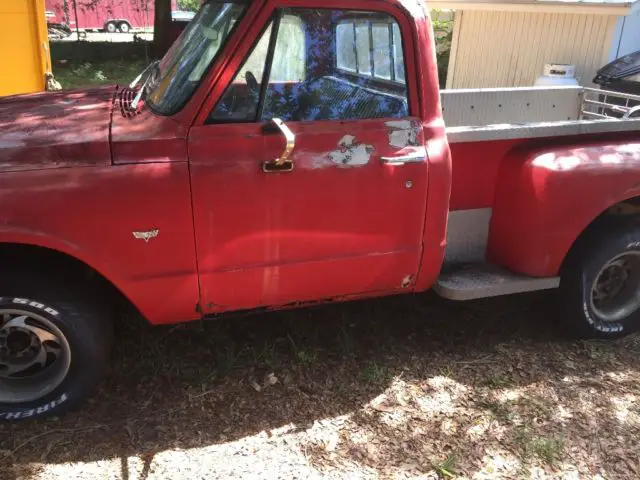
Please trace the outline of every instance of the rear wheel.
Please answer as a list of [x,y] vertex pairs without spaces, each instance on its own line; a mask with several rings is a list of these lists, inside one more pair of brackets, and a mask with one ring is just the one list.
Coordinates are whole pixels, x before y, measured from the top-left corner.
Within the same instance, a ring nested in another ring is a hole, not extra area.
[[584,337],[613,338],[624,336],[640,329],[640,227],[628,224],[604,229],[583,240],[575,252],[571,253],[563,269],[560,287],[563,301],[566,308],[566,319],[573,332]]
[[107,33],[115,33],[117,30],[117,25],[115,22],[111,21],[110,21],[106,23],[104,28]]
[[32,281],[13,278],[10,282],[3,282],[0,286],[0,348],[0,420],[19,420],[58,414],[70,409],[90,396],[102,377],[107,367],[113,337],[110,322],[99,305],[77,289],[37,285]]
[[131,27],[129,23],[127,22],[120,22],[118,26],[118,30],[122,33],[129,33],[131,29]]

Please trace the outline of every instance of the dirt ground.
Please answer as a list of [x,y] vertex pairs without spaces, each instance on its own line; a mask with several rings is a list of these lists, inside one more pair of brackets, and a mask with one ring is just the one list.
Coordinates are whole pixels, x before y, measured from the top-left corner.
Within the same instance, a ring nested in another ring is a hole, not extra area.
[[358,302],[175,327],[151,328],[130,317],[120,322],[113,370],[97,395],[78,412],[45,421],[0,426],[0,479],[115,479],[320,478],[501,478],[640,479],[640,336],[613,342],[565,340],[558,332],[554,292],[465,303],[450,303],[430,294]]

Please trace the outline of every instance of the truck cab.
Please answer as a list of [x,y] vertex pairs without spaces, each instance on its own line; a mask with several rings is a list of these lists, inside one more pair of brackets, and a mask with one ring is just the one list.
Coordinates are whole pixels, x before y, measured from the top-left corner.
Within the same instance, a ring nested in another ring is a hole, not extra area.
[[209,318],[230,312],[285,308],[374,296],[422,292],[432,287],[443,296],[458,300],[558,287],[567,307],[562,316],[575,333],[611,338],[640,329],[640,230],[635,223],[640,205],[640,121],[607,117],[607,94],[580,87],[439,92],[433,34],[425,5],[407,0],[364,2],[360,0],[208,0],[162,59],[152,63],[128,86],[8,98],[0,102],[0,254],[7,274],[0,279],[0,419],[12,420],[56,414],[73,407],[90,395],[107,367],[113,338],[110,298],[122,299],[154,325]]

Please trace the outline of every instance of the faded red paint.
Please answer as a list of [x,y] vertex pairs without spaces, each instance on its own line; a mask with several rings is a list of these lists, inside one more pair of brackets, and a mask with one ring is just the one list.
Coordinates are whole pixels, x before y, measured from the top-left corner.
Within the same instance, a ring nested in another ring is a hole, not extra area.
[[[378,157],[393,154],[396,150],[388,145],[387,130],[383,119],[351,122],[293,122],[288,124],[296,136],[295,169],[289,174],[265,174],[260,168],[260,162],[274,159],[282,152],[284,143],[281,135],[263,135],[259,124],[200,126],[191,129],[189,141],[195,225],[203,303],[206,313],[328,298],[356,293],[370,294],[401,291],[404,276],[416,275],[422,251],[422,239],[428,181],[426,162],[397,166],[384,165]],[[366,156],[367,145],[371,152],[369,162],[352,165],[337,163],[334,152],[340,153],[339,141],[347,132],[359,142],[362,156]]]
[[605,145],[596,143],[590,145],[576,144],[563,147],[523,149],[512,153],[502,164],[491,223],[488,253],[490,259],[497,263],[509,266],[515,271],[534,276],[547,276],[556,275],[565,256],[579,233],[583,231],[592,220],[614,204],[640,195],[640,138],[634,142],[618,142]]
[[[411,0],[372,2],[361,0],[267,0],[254,2],[187,104],[172,117],[161,117],[145,107],[137,116],[123,110],[119,91],[113,88],[10,98],[0,101],[0,242],[40,245],[79,258],[113,282],[152,323],[169,323],[237,309],[274,308],[325,301],[424,290],[431,286],[440,272],[445,246],[447,216],[451,209],[494,208],[489,244],[490,257],[499,264],[533,275],[555,275],[570,245],[589,222],[612,203],[639,194],[638,159],[605,165],[602,158],[623,158],[634,133],[599,137],[600,145],[586,146],[582,138],[510,140],[448,145],[441,112],[432,29],[421,5]],[[286,123],[297,136],[292,173],[263,173],[261,163],[276,158],[285,146],[281,135],[262,132],[263,124],[210,125],[205,122],[275,8],[285,6],[378,10],[392,15],[402,28],[411,117],[396,120],[412,122],[416,140],[399,150],[389,145],[390,127],[382,120]],[[393,166],[382,163],[380,157],[414,152],[426,147],[429,162]],[[540,162],[549,154],[579,158],[573,168],[562,171]],[[339,163],[347,150],[360,156],[351,166]],[[158,235],[146,242],[133,235],[158,229]]]
[[111,161],[109,142],[109,124],[115,90],[112,86],[105,88],[79,91],[52,93],[40,93],[7,97],[0,102],[0,171],[31,170],[36,169],[96,165],[109,165]]

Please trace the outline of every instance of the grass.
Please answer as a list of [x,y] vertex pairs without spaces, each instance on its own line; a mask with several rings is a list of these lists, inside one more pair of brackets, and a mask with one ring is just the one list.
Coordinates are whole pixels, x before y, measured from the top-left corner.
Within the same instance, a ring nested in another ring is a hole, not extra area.
[[515,430],[514,437],[514,443],[518,446],[521,455],[524,460],[528,460],[532,457],[536,458],[549,466],[556,467],[563,458],[565,447],[564,437],[561,435],[554,435],[550,436],[536,435],[531,427],[527,425],[522,425]]
[[564,440],[562,436],[556,436],[549,438],[543,437],[534,439],[531,446],[534,454],[541,460],[550,465],[555,466],[563,458],[564,448]]
[[503,423],[507,423],[511,420],[512,414],[508,406],[503,403],[495,401],[488,399],[482,399],[477,402],[477,404],[479,407],[490,412],[495,419]]
[[145,59],[131,58],[132,59],[109,60],[98,62],[86,62],[78,63],[70,62],[62,63],[58,62],[54,64],[53,72],[56,79],[64,89],[83,88],[113,84],[128,84],[143,70],[146,64]]
[[439,477],[444,479],[455,478],[456,455],[450,454],[446,459],[441,462],[433,464],[433,468]]
[[385,377],[386,369],[374,361],[365,366],[362,372],[362,377],[363,381],[368,383],[375,384],[381,382]]
[[501,389],[513,386],[513,381],[509,377],[501,373],[491,374],[488,378],[487,376],[486,382],[487,386],[491,389]]
[[304,347],[296,342],[290,334],[287,334],[287,337],[296,358],[300,363],[308,365],[314,364],[318,360],[319,352],[312,346]]

